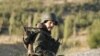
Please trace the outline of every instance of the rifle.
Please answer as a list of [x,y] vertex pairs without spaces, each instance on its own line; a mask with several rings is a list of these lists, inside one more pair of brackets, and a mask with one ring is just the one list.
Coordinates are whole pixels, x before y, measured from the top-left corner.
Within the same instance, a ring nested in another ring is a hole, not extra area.
[[35,41],[36,37],[36,35],[39,33],[37,32],[36,31],[37,28],[32,27],[28,27],[24,26],[23,22],[21,20],[21,23],[25,33],[26,33],[26,38],[24,34],[23,35],[23,41],[27,49],[29,43],[33,43]]

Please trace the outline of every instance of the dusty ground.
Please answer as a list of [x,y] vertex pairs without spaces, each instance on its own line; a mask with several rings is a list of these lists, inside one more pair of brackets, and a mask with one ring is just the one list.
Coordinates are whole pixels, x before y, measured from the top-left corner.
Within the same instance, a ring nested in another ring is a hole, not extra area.
[[22,37],[14,36],[0,36],[0,56],[25,56],[26,49],[24,47],[22,41]]
[[[26,55],[25,52],[26,54],[26,49],[25,49],[23,44],[22,41],[22,36],[11,36],[1,35],[0,38],[0,56],[25,56]],[[94,49],[90,50],[90,49],[87,50],[83,48],[83,51],[82,49],[77,47],[78,48],[74,48],[70,49],[70,52],[67,48],[65,51],[66,52],[61,53],[62,51],[58,52],[65,55],[62,56],[100,56],[100,48],[98,49]],[[80,51],[80,49],[81,49],[81,50]]]
[[[26,49],[24,48],[24,45],[23,45],[22,38],[23,36],[7,36],[7,35],[2,35],[0,36],[0,56],[25,56],[25,53],[26,53]],[[68,50],[64,52],[63,51],[59,51],[59,54],[63,54],[63,55],[65,54],[68,55],[69,52],[71,53],[71,52],[75,52],[75,50],[80,50],[78,48],[72,48],[71,51],[69,51]],[[66,53],[67,53],[67,54]]]

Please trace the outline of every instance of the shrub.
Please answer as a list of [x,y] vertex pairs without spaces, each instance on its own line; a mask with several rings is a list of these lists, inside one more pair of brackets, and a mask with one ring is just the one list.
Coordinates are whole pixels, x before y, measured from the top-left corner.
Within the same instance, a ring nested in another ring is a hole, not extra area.
[[96,48],[100,47],[100,29],[99,31],[100,27],[100,19],[95,19],[92,25],[89,30],[89,32],[88,43],[91,49],[92,48]]

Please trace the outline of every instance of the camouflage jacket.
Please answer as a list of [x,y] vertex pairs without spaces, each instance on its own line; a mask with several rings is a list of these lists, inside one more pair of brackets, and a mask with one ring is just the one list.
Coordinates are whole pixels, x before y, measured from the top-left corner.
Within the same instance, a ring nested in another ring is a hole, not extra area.
[[[45,52],[48,53],[52,53],[56,54],[57,50],[59,46],[59,42],[55,41],[51,36],[51,32],[47,30],[45,26],[42,26],[45,28],[33,29],[33,32],[32,30],[28,30],[27,32],[27,36],[28,37],[24,38],[25,45],[30,44],[28,43],[33,43],[33,49],[35,53],[41,53]],[[53,56],[52,54],[51,56]],[[47,54],[47,56],[48,56],[48,55]]]
[[56,54],[56,50],[55,50],[57,45],[55,44],[57,43],[59,42],[57,42],[51,37],[51,33],[45,29],[46,30],[41,29],[36,38],[33,45],[34,47],[35,52],[37,53],[41,53],[45,51],[48,51]]

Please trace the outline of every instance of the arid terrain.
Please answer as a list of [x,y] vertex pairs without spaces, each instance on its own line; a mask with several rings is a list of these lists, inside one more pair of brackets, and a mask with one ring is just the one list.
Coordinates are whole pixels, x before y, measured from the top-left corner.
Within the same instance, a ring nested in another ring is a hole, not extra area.
[[[26,50],[24,47],[23,43],[22,42],[22,36],[18,37],[20,36],[11,36],[1,35],[0,38],[0,56],[25,56]],[[78,48],[72,48],[72,50],[70,51],[66,49],[66,51],[62,54],[65,56],[100,56],[100,49],[94,49],[90,50],[90,49],[87,50],[83,49],[85,50],[81,50]],[[74,50],[74,51],[73,52],[73,50]],[[79,51],[78,52],[78,50],[79,50]],[[71,51],[72,51],[72,52],[71,53]]]
[[0,56],[25,56],[25,53],[26,51],[23,45],[22,41],[22,37],[14,36],[0,36]]

